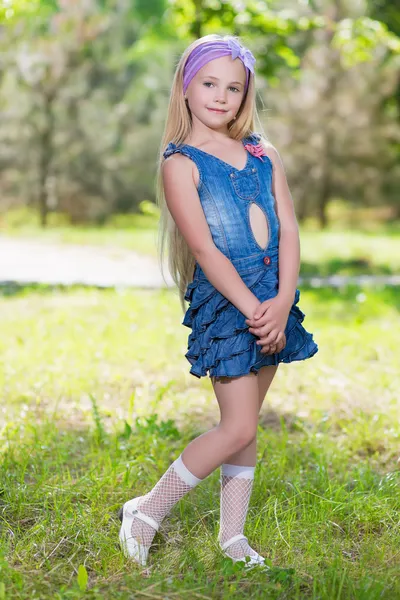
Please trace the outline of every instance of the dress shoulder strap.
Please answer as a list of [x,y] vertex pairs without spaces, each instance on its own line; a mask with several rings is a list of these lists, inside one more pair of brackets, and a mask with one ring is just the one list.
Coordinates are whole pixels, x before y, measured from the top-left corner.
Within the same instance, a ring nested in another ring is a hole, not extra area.
[[192,159],[193,161],[193,155],[188,147],[184,145],[176,145],[175,143],[171,142],[170,142],[163,153],[163,157],[166,158],[176,153],[180,153]]
[[197,168],[199,175],[199,183],[198,190],[203,184],[204,176],[203,171],[203,167],[201,162],[201,158],[196,153],[196,149],[184,144],[177,145],[171,141],[165,149],[163,153],[164,160],[165,159],[174,154],[179,153],[186,156],[192,160],[195,164]]
[[256,145],[259,143],[262,137],[263,136],[259,133],[257,132],[253,132],[243,139],[244,144],[245,143],[250,143]]

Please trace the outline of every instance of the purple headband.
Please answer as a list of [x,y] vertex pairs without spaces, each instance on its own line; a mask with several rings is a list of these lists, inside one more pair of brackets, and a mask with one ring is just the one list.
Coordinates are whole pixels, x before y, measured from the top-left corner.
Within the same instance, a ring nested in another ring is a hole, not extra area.
[[256,60],[250,50],[238,43],[235,39],[229,38],[220,40],[214,40],[200,44],[193,49],[188,58],[185,65],[183,79],[183,92],[185,93],[190,82],[196,73],[206,64],[210,61],[223,56],[231,55],[233,59],[240,58],[246,68],[246,80],[245,91],[247,90],[249,78],[249,70],[254,74],[254,64]]

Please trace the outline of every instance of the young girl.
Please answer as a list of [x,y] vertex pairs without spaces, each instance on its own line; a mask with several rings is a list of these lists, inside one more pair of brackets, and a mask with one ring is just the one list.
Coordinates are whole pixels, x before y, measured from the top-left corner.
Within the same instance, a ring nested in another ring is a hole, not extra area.
[[125,555],[145,566],[154,536],[164,518],[181,498],[221,465],[219,542],[222,552],[235,561],[248,559],[250,566],[263,564],[266,560],[252,548],[243,532],[253,483],[256,460],[256,437],[259,411],[279,365],[312,357],[319,348],[302,325],[305,315],[297,305],[300,293],[296,287],[299,269],[299,236],[296,218],[282,163],[277,151],[264,137],[253,131],[255,118],[254,55],[233,36],[208,35],[193,42],[182,55],[174,76],[160,160],[158,194],[161,211],[161,257],[166,233],[169,247],[169,269],[180,290],[180,301],[185,312],[184,299],[190,302],[182,323],[191,329],[186,356],[191,365],[190,373],[199,378],[209,375],[220,408],[221,420],[217,426],[193,440],[169,467],[151,491],[125,502],[119,514],[122,523],[119,536]]

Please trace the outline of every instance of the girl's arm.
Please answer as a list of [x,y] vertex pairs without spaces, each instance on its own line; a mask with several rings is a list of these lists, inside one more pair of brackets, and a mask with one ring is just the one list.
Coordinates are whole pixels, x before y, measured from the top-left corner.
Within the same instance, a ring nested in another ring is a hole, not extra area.
[[283,164],[278,151],[269,143],[264,145],[265,149],[273,164],[272,192],[276,202],[276,207],[278,218],[280,223],[279,242],[279,289],[278,296],[290,307],[294,301],[300,266],[300,248],[299,231],[292,198],[287,181]]
[[192,173],[192,160],[180,154],[174,154],[164,161],[161,168],[166,202],[169,210],[180,232],[184,238],[196,260],[212,285],[248,318],[252,317],[260,302],[256,296],[250,291],[231,262],[215,245],[206,219],[201,204]]

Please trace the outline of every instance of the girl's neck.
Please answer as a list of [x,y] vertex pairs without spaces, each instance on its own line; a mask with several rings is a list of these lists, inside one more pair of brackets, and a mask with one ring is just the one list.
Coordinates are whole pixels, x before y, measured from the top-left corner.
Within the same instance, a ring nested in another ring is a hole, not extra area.
[[225,145],[227,141],[231,139],[228,132],[225,134],[219,133],[216,135],[207,135],[203,134],[197,135],[193,135],[193,133],[183,142],[186,144],[196,146],[201,146],[209,144],[217,144]]
[[192,125],[192,129],[185,143],[196,146],[215,143],[216,144],[223,144],[230,138],[228,127],[221,127],[221,129],[211,129],[199,121],[194,116],[194,121]]

